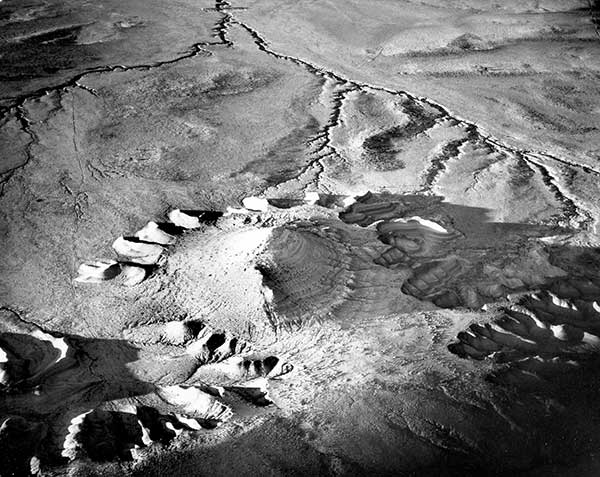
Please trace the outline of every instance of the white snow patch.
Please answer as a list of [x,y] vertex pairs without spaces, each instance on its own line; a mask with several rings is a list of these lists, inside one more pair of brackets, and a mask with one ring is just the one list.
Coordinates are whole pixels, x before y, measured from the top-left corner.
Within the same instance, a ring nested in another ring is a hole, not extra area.
[[416,216],[406,218],[402,218],[394,219],[394,222],[403,223],[407,223],[412,221],[417,222],[423,226],[440,233],[448,234],[449,233],[447,229],[433,221]]
[[306,192],[305,195],[304,200],[307,204],[312,205],[316,204],[319,200],[319,194],[316,192]]
[[242,200],[242,204],[246,209],[254,211],[266,212],[269,207],[268,200],[264,198],[252,197],[247,197]]

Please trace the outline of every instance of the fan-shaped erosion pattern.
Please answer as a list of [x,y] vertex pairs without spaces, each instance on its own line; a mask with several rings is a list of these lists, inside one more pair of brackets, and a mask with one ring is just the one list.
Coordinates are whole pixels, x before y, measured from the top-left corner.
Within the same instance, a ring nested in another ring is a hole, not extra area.
[[[140,458],[146,448],[156,443],[167,447],[177,437],[212,431],[230,419],[233,412],[228,402],[240,407],[240,400],[262,406],[273,404],[268,395],[268,380],[291,372],[294,366],[275,356],[247,352],[248,345],[234,337],[196,322],[190,323],[175,322],[155,326],[148,337],[144,327],[129,330],[127,341],[93,339],[47,332],[26,321],[15,311],[2,308],[0,326],[0,370],[2,399],[0,405],[0,452],[4,475],[29,475],[49,466],[82,459],[100,462],[134,460]],[[143,347],[162,342],[162,355],[147,355]],[[131,342],[140,343],[140,348],[132,347]],[[212,363],[213,367],[206,370],[201,368]]]
[[[444,394],[438,397],[431,386],[435,375],[452,376],[454,372],[441,368],[420,377],[418,396],[437,396],[435,405],[404,411],[411,435],[449,450],[454,465],[464,466],[463,455],[477,456],[473,469],[482,469],[509,455],[507,467],[517,469],[545,461],[544,453],[528,444],[567,420],[572,407],[545,409],[534,395],[523,394],[521,404],[515,407],[513,394],[529,390],[532,372],[554,383],[543,388],[549,400],[564,396],[556,392],[571,367],[586,363],[581,369],[591,372],[598,341],[595,320],[597,314],[596,251],[568,245],[576,230],[554,225],[494,222],[488,209],[456,205],[432,195],[370,193],[350,200],[341,196],[314,193],[309,200],[292,198],[248,199],[242,202],[256,210],[230,209],[211,224],[173,232],[177,238],[157,273],[138,286],[143,287],[172,276],[178,280],[162,282],[165,289],[156,297],[164,306],[177,307],[186,316],[204,317],[201,326],[194,320],[131,326],[127,339],[148,344],[167,341],[183,348],[201,364],[186,381],[193,386],[208,382],[225,392],[232,392],[258,405],[270,402],[260,381],[289,373],[289,359],[304,366],[294,372],[295,388],[279,389],[279,400],[294,410],[308,393],[313,396],[312,409],[322,414],[348,390],[328,364],[334,355],[342,369],[349,365],[355,380],[370,388],[373,371],[385,388],[396,386],[402,396],[411,395],[404,378],[374,364],[380,353],[391,352],[389,366],[398,359],[417,370],[432,348],[449,358],[445,344],[452,339],[450,330],[468,324],[468,318],[504,314],[488,324],[472,324],[467,332],[458,332],[459,342],[449,346],[453,353],[481,361],[488,357],[498,363],[492,371],[467,366],[462,381],[488,377],[477,384],[481,396],[466,397],[464,384],[444,385]],[[325,355],[314,353],[315,342],[337,327],[363,333],[364,356],[340,334],[338,343],[322,344]],[[414,319],[427,322],[428,333],[417,335],[423,343],[405,349],[398,330],[410,336]],[[255,353],[239,341],[232,341],[233,330],[254,346],[262,339],[275,354]],[[378,414],[389,408],[391,396],[381,395],[381,409],[371,415],[388,436],[396,436]],[[373,325],[391,327],[384,345],[374,344]],[[314,380],[333,385],[330,397],[315,397]],[[484,443],[494,433],[503,432],[503,445],[492,450]],[[493,409],[494,416],[472,409],[458,409],[456,403],[474,399],[476,409]],[[322,441],[350,453],[346,443],[325,434]],[[585,415],[577,412],[575,428],[585,427]],[[519,423],[530,415],[532,428],[524,431]],[[460,424],[463,415],[469,415],[469,424]],[[446,433],[461,431],[460,440]],[[241,379],[249,380],[243,387],[235,383]],[[360,424],[360,433],[373,438]],[[528,385],[511,386],[520,379]],[[451,365],[462,369],[461,360]],[[559,442],[547,443],[554,450]]]
[[563,270],[551,264],[548,247],[541,238],[567,232],[559,227],[489,222],[487,209],[455,205],[433,196],[387,195],[367,194],[339,215],[343,221],[365,227],[374,226],[380,241],[389,246],[374,261],[387,268],[408,270],[410,274],[402,287],[402,291],[419,299],[429,301],[443,308],[466,307],[477,309],[483,305],[504,298],[509,294],[533,288],[546,282],[553,277],[566,274]]
[[464,358],[489,359],[499,364],[499,369],[490,375],[490,379],[502,383],[536,388],[550,386],[554,372],[559,375],[582,369],[594,370],[600,343],[600,277],[597,266],[600,261],[600,252],[596,249],[585,249],[578,252],[577,260],[560,263],[560,253],[558,260],[561,266],[570,272],[567,276],[551,280],[532,292],[525,293],[516,297],[508,304],[497,307],[491,321],[480,324],[474,323],[465,331],[458,334],[458,341],[449,345],[450,351]]

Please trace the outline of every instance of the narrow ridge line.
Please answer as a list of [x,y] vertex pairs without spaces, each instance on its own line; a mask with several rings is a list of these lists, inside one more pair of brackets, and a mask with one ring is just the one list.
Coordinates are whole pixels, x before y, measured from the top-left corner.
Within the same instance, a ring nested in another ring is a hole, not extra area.
[[29,139],[24,148],[25,158],[24,162],[4,172],[0,181],[0,198],[5,194],[5,187],[17,170],[22,169],[27,166],[33,157],[32,148],[38,142],[38,138],[31,128],[31,122],[27,115],[25,108],[21,105],[16,105],[10,111],[14,110],[14,116],[18,123],[21,131],[25,133],[29,138]]

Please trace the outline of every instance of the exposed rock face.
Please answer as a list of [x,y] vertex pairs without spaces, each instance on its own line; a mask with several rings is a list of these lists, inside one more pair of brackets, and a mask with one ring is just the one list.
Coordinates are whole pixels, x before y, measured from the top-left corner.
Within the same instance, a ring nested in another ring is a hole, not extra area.
[[268,397],[268,380],[292,372],[293,366],[274,356],[261,356],[255,353],[240,355],[249,346],[227,332],[215,331],[199,322],[172,322],[148,328],[130,329],[129,340],[147,344],[165,342],[164,353],[172,356],[163,364],[161,356],[156,356],[159,374],[168,373],[170,367],[177,373],[181,367],[188,368],[190,384],[156,385],[142,382],[125,367],[122,345],[79,337],[48,333],[25,321],[15,312],[3,310],[1,323],[2,366],[0,447],[3,467],[2,475],[27,475],[38,472],[40,460],[46,465],[66,457],[71,461],[84,458],[99,462],[131,460],[137,458],[142,449],[156,443],[167,446],[178,436],[216,428],[231,418],[233,411],[221,399],[237,401],[237,396],[263,407],[273,403]]
[[502,383],[534,389],[552,387],[554,378],[577,372],[593,370],[597,361],[600,342],[599,320],[600,316],[600,277],[596,270],[580,270],[577,275],[553,281],[534,293],[525,293],[508,306],[500,307],[495,318],[490,323],[470,325],[469,329],[458,334],[458,342],[449,345],[450,351],[464,358],[481,359],[490,359],[502,365],[490,375],[490,379]]
[[[170,386],[157,389],[155,396],[142,396],[133,400],[126,400],[107,402],[100,407],[81,414],[71,419],[61,455],[72,460],[87,457],[95,461],[132,460],[135,456],[135,450],[149,446],[156,442],[167,445],[175,438],[184,432],[195,432],[204,429],[213,429],[230,418],[233,411],[212,396],[194,387]],[[158,397],[158,409],[144,402],[155,403]],[[172,413],[160,413],[166,407]]]
[[44,384],[48,379],[52,379],[56,374],[77,366],[78,360],[75,351],[65,338],[45,332],[36,326],[20,320],[18,315],[7,310],[2,310],[2,334],[0,338],[2,358],[0,362],[2,381],[2,391],[7,392],[14,390],[33,389]]

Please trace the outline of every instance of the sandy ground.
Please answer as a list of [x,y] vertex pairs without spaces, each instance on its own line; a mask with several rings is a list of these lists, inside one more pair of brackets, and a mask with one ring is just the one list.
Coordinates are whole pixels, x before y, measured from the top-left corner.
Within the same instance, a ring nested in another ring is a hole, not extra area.
[[9,1],[0,2],[0,202],[2,245],[0,274],[0,475],[598,475],[597,359],[600,342],[600,156],[598,88],[598,10],[594,2],[376,1],[121,2]]

